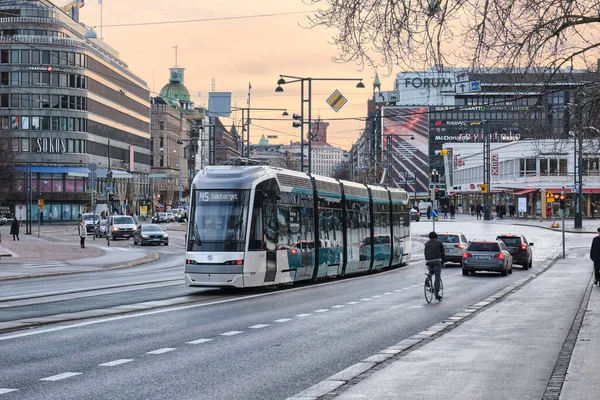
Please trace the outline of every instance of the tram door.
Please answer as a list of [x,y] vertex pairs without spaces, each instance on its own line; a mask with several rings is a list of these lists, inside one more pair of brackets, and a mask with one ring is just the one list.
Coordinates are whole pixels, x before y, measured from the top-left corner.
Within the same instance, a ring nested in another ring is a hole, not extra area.
[[263,210],[264,232],[264,242],[266,253],[266,267],[265,282],[273,282],[275,279],[277,268],[277,205],[277,194],[273,191],[266,191],[262,209]]

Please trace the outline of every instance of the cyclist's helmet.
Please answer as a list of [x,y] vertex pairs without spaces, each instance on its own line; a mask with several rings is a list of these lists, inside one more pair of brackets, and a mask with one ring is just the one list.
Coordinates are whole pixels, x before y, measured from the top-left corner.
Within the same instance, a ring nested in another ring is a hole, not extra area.
[[434,231],[433,231],[429,233],[429,239],[437,239],[438,237],[437,233]]

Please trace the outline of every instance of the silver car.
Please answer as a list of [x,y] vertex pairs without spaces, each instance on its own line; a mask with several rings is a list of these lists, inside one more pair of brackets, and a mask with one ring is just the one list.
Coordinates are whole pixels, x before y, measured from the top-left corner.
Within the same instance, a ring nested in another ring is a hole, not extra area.
[[443,243],[446,255],[446,261],[452,263],[461,264],[462,262],[463,254],[469,243],[463,233],[458,232],[456,233],[438,233],[438,239]]
[[506,276],[512,273],[512,257],[505,244],[500,240],[492,241],[475,241],[471,242],[463,254],[462,263],[462,271],[463,275],[473,274],[477,271],[487,271],[500,272],[502,276]]

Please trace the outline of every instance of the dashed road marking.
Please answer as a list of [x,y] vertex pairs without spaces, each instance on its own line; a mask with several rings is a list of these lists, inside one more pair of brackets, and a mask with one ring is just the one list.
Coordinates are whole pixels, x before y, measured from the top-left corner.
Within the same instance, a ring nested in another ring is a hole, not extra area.
[[202,338],[204,339],[199,339],[188,342],[185,343],[192,344],[199,344],[208,342],[214,340],[212,339],[208,339]]
[[383,296],[381,295],[376,295],[372,296],[372,298],[379,298]]
[[67,372],[65,373],[64,373],[48,377],[40,379],[40,381],[56,381],[69,378],[75,376],[80,375],[83,373],[75,372]]
[[270,325],[268,324],[258,324],[256,325],[251,326],[248,328],[255,329],[261,329],[265,327],[267,327]]
[[327,312],[330,310],[328,309],[320,309],[313,311],[317,313],[322,313]]
[[162,354],[176,350],[176,348],[163,348],[152,351],[145,353],[147,354],[151,354],[155,355]]
[[361,298],[360,301],[370,301],[373,299],[371,298]]
[[336,309],[345,307],[345,305],[335,305],[330,308],[336,308]]
[[99,366],[110,367],[119,365],[127,363],[133,361],[133,359],[118,359],[120,360],[116,360],[101,364],[99,364]]
[[13,392],[18,390],[18,389],[2,388],[0,388],[0,394],[3,394]]
[[299,314],[295,316],[301,318],[307,317],[313,315],[311,314]]
[[357,304],[359,303],[355,301],[351,301],[346,303],[348,305],[352,305]]
[[228,332],[226,332],[219,335],[223,336],[231,336],[243,333],[243,331],[230,331]]
[[394,293],[391,292],[385,292],[384,295],[390,295]]
[[274,322],[280,323],[289,322],[287,321],[292,321],[292,319],[287,318],[284,318],[280,319],[274,320]]

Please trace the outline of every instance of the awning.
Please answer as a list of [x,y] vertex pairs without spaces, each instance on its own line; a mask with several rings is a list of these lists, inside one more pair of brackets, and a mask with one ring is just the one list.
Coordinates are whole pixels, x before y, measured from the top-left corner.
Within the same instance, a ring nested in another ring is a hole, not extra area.
[[[31,165],[31,173],[52,174],[66,174],[71,177],[82,177],[87,178],[90,172],[87,167],[56,166],[49,166]],[[118,170],[113,170],[113,179],[127,179],[134,178],[132,174],[126,171]],[[106,178],[107,168],[98,168],[96,171],[97,178]],[[28,173],[28,166],[19,166],[15,168],[17,172]]]
[[540,190],[536,188],[533,188],[529,189],[525,189],[517,191],[512,194],[516,195],[522,195],[537,191],[538,190]]

